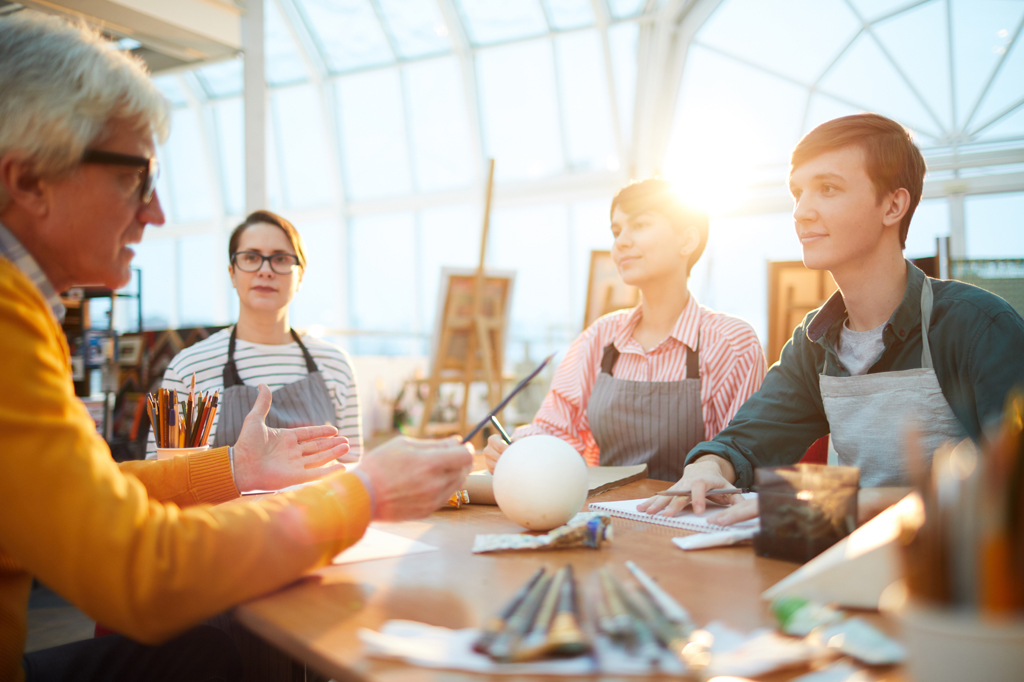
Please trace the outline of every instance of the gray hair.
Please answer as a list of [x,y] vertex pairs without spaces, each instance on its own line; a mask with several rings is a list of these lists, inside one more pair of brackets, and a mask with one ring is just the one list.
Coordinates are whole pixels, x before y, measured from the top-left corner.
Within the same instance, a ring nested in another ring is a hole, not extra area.
[[[128,120],[163,142],[169,133],[169,104],[149,78],[142,60],[121,51],[95,31],[83,25],[75,25],[56,17],[21,12],[11,17],[0,19],[0,158],[13,150],[25,151],[42,177],[58,178],[70,172],[78,163],[86,147],[100,136],[109,122],[117,118]],[[0,212],[11,202],[6,189],[0,183]]]

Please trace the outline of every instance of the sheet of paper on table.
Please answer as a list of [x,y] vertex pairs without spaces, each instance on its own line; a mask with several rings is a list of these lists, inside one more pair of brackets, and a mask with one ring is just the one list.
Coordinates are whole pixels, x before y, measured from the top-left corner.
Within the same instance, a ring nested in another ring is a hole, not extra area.
[[368,527],[362,539],[354,545],[340,553],[332,559],[332,564],[343,564],[389,558],[393,558],[432,551],[437,551],[437,547],[411,539],[382,531],[372,527]]

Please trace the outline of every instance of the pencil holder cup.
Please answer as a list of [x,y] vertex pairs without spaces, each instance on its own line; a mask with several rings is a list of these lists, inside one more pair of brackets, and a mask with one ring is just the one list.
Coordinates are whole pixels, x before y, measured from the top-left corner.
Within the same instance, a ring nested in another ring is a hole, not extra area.
[[976,612],[930,606],[910,601],[895,613],[902,627],[910,678],[916,682],[940,682],[944,680],[984,680],[988,682],[1018,682],[1024,669],[1024,617],[1018,615],[1016,619],[985,619]]
[[807,464],[799,464],[787,467],[759,468],[755,470],[755,485],[758,495],[760,530],[753,540],[756,555],[804,563],[829,548],[856,528],[857,516],[857,495],[859,487],[859,472],[858,468]]
[[181,455],[188,455],[199,452],[209,450],[210,446],[205,444],[204,446],[188,448],[156,448],[157,458],[159,460],[172,458]]

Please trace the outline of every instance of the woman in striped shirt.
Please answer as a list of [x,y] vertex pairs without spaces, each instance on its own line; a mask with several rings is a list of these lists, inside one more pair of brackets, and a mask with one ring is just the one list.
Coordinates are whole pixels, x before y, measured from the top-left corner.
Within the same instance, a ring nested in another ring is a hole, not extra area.
[[[164,375],[162,387],[177,389],[179,396],[188,391],[194,373],[197,391],[221,391],[220,402],[208,442],[213,446],[232,445],[257,394],[258,384],[267,384],[274,394],[267,425],[278,428],[330,423],[349,441],[350,451],[341,461],[356,461],[363,451],[355,375],[346,352],[320,339],[297,334],[288,323],[288,307],[299,287],[307,262],[302,237],[288,220],[268,211],[256,211],[234,230],[229,241],[230,277],[239,297],[240,309],[237,323],[186,349],[174,357]],[[156,458],[156,445],[151,431],[147,449],[148,459]]]
[[[666,180],[651,179],[628,185],[618,192],[611,205],[612,257],[624,281],[642,290],[642,305],[603,316],[575,340],[557,370],[550,390],[532,423],[516,430],[512,440],[536,434],[554,435],[573,445],[590,466],[648,463],[649,477],[674,482],[681,477],[686,454],[698,443],[711,438],[726,426],[743,402],[758,389],[767,371],[763,351],[751,326],[743,320],[701,307],[687,289],[688,273],[705,248],[708,230],[708,216],[681,203]],[[507,446],[498,436],[491,436],[484,451],[491,471]]]

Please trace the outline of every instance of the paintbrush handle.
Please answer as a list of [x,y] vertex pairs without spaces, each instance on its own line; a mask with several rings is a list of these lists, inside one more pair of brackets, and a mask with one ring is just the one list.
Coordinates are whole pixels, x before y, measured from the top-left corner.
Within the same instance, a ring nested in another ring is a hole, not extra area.
[[542,567],[537,569],[502,608],[499,612],[492,617],[474,644],[474,650],[480,653],[487,653],[489,648],[499,634],[505,629],[507,621],[530,592],[532,588],[545,573],[545,569]]

